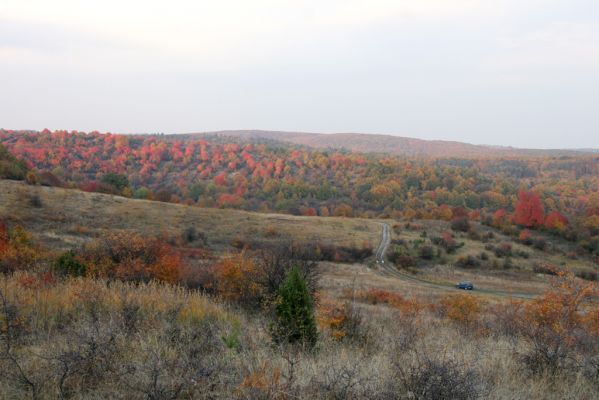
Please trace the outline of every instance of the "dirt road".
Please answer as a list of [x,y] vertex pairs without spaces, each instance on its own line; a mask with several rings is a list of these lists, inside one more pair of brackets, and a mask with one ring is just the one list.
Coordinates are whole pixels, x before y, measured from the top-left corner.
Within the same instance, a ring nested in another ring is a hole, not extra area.
[[[400,271],[384,259],[391,241],[389,226],[387,223],[381,223],[382,227],[382,235],[380,243],[375,253],[377,265],[384,274],[392,276],[402,280],[417,283],[418,285],[427,287],[438,290],[462,291],[451,284],[441,284],[421,279],[411,274]],[[528,299],[535,298],[537,294],[512,292],[488,289],[476,287],[476,282],[474,282],[475,289],[471,292],[475,293],[505,297]]]

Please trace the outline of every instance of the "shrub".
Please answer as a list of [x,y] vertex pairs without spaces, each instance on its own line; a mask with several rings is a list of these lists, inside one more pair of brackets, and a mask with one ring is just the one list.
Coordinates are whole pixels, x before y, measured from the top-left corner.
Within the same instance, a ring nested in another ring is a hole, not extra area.
[[451,229],[455,231],[468,232],[470,229],[470,225],[469,221],[467,217],[457,217],[452,220],[451,225]]
[[348,340],[356,342],[364,342],[367,338],[367,334],[363,320],[362,314],[352,301],[347,301],[342,304],[331,301],[326,301],[325,304],[320,303],[318,313],[318,321],[320,325],[326,328],[334,339],[339,340]]
[[477,231],[472,229],[468,231],[468,238],[471,240],[475,240],[480,241],[482,238],[481,234]]
[[39,184],[39,178],[36,173],[32,171],[28,171],[25,178],[26,183],[30,185],[35,185]]
[[406,251],[397,250],[388,255],[389,260],[397,266],[403,268],[408,268],[412,267],[416,265],[416,259],[405,252]]
[[522,250],[517,250],[514,252],[514,256],[519,257],[526,259],[527,259],[530,257],[530,253],[527,252]]
[[180,256],[168,243],[164,238],[147,238],[133,232],[118,231],[107,234],[87,245],[80,254],[80,259],[86,266],[86,271],[88,275],[128,281],[147,282],[153,279],[171,283],[178,282],[184,265]]
[[334,260],[340,262],[360,262],[373,255],[373,248],[368,243],[364,243],[361,247],[354,246],[352,247],[340,246],[342,247],[337,247]]
[[234,301],[246,306],[255,306],[259,304],[262,296],[262,291],[257,281],[256,263],[244,252],[238,254],[227,256],[217,264],[214,271],[217,281],[217,289],[220,296],[229,301]]
[[494,239],[495,238],[495,234],[491,231],[489,231],[482,235],[481,241],[484,243],[486,243]]
[[455,241],[452,234],[448,232],[443,232],[440,237],[434,237],[430,240],[435,244],[444,248],[447,253],[452,253],[461,246],[455,243]]
[[581,343],[580,327],[584,325],[583,313],[579,309],[581,304],[595,295],[596,288],[593,283],[579,281],[571,273],[564,271],[557,271],[558,279],[554,281],[551,288],[542,296],[524,305],[523,313],[520,323],[522,333],[529,345],[528,351],[520,356],[524,364],[532,373],[545,373],[554,374],[559,371],[568,370],[577,366],[572,363],[576,346]]
[[407,244],[406,240],[402,239],[392,239],[390,243],[394,245],[401,246],[407,246]]
[[43,256],[41,249],[37,248],[31,240],[29,233],[25,229],[20,226],[15,226],[9,229],[0,219],[0,272],[9,273],[20,270],[27,270],[33,268]]
[[480,300],[477,300],[474,296],[462,294],[460,295],[447,295],[440,300],[440,311],[445,317],[461,325],[470,326],[477,322],[481,311]]
[[306,244],[302,245],[302,258],[307,259],[327,261],[345,262],[349,263],[362,262],[367,258],[373,255],[373,248],[369,243],[365,242],[359,247],[355,245],[353,246],[336,246],[332,244],[318,242],[320,243]]
[[435,252],[432,246],[426,245],[421,247],[420,246],[419,253],[420,258],[427,260],[431,260],[435,257]]
[[547,244],[544,238],[538,238],[533,241],[533,247],[537,249],[542,251],[546,250]]
[[503,262],[503,269],[510,269],[514,268],[514,265],[512,261],[511,257],[506,257]]
[[279,296],[276,307],[276,320],[272,330],[275,341],[280,342],[298,343],[312,346],[316,343],[317,337],[316,323],[314,315],[314,304],[305,281],[302,277],[298,268],[292,268],[279,289]]
[[456,261],[456,265],[459,267],[464,268],[474,268],[480,266],[480,262],[479,261],[476,257],[471,255],[466,255],[468,256],[461,257]]
[[519,241],[523,244],[528,245],[532,245],[533,243],[533,239],[531,234],[529,230],[527,229],[523,230],[522,230],[519,235]]
[[465,367],[452,360],[439,360],[428,357],[423,358],[425,359],[418,358],[414,366],[407,367],[397,364],[398,378],[407,392],[405,398],[412,398],[420,400],[435,400],[442,399],[465,400],[477,399],[481,396],[482,388],[482,381],[479,375],[474,369]]
[[56,261],[54,265],[54,268],[57,273],[66,276],[85,276],[86,272],[86,268],[84,264],[77,260],[75,253],[73,251],[69,251],[62,254]]
[[35,194],[30,197],[30,205],[35,208],[40,208],[44,205],[43,204],[39,195]]
[[509,243],[504,243],[506,242],[502,243],[498,246],[493,249],[495,254],[498,258],[507,257],[512,255],[512,245]]
[[522,317],[523,301],[511,299],[508,301],[492,305],[489,309],[489,314],[492,318],[491,323],[492,331],[497,335],[502,335],[514,338],[518,336],[521,332],[521,327],[520,322]]
[[196,228],[194,226],[190,226],[185,229],[182,236],[183,236],[183,240],[187,243],[192,243],[198,241],[205,245],[207,244],[207,240],[205,234],[201,232],[198,232]]

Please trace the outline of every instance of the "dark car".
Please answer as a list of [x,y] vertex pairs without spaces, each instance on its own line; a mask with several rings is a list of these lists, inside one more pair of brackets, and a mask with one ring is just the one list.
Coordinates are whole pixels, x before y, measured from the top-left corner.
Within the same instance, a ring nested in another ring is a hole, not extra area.
[[465,281],[457,284],[456,286],[458,289],[469,290],[473,290],[474,288],[474,287],[472,283],[473,282]]

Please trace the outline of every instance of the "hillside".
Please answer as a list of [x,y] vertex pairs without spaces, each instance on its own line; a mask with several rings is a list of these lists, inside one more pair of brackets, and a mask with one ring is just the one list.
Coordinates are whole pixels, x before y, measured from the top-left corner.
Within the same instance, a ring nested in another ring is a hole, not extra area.
[[251,130],[230,130],[193,134],[189,134],[190,137],[204,137],[208,136],[237,137],[245,139],[265,139],[290,143],[321,149],[343,149],[355,152],[390,154],[404,157],[427,158],[468,158],[529,157],[565,156],[582,155],[586,150],[556,150],[523,149],[508,147],[477,145],[455,141],[433,140],[426,140],[390,135],[375,134],[343,133],[323,134],[315,133]]
[[[342,256],[343,249],[375,249],[381,240],[381,222],[369,219],[325,217],[307,217],[205,208],[128,198],[106,194],[82,192],[78,190],[28,185],[17,181],[0,180],[0,221],[22,226],[35,237],[35,241],[51,249],[62,251],[79,249],[94,239],[115,231],[132,231],[147,237],[161,236],[174,244],[182,253],[211,258],[237,251],[244,247],[252,251],[275,245],[294,243],[306,249],[316,246],[335,249],[339,253],[327,261],[341,262],[356,261]],[[548,275],[537,274],[539,266],[567,266],[575,273],[596,278],[599,271],[592,259],[583,256],[573,257],[577,245],[551,235],[537,233],[534,238],[546,242],[543,248],[523,244],[494,228],[473,223],[469,232],[452,231],[450,223],[443,221],[418,221],[411,224],[388,220],[382,223],[393,225],[391,243],[384,256],[395,269],[426,282],[440,285],[441,292],[451,289],[456,281],[469,279],[477,282],[481,294],[493,293],[484,290],[523,293],[539,293],[548,282]],[[347,274],[347,268],[334,264],[328,268],[325,277],[348,286],[357,272],[361,278],[355,284],[362,286],[380,286],[429,294],[430,286],[393,274],[385,279],[386,272],[376,267],[374,255],[360,260],[374,268],[354,267]],[[450,231],[456,248],[450,249],[435,239],[442,237]],[[188,232],[193,232],[194,239],[187,239]],[[430,256],[424,254],[425,248],[430,248]],[[334,284],[329,290],[336,291]]]
[[292,241],[303,245],[320,242],[340,246],[374,246],[379,241],[380,225],[373,221],[333,217],[325,218],[256,213],[234,210],[196,207],[144,200],[137,200],[108,194],[92,193],[69,189],[27,185],[21,182],[0,179],[0,217],[12,223],[21,225],[34,234],[37,241],[53,248],[66,249],[77,247],[102,234],[114,230],[133,230],[148,236],[164,235],[168,238],[181,239],[191,227],[202,240],[195,244],[216,252],[232,251],[236,240],[246,243],[259,245],[280,241]]

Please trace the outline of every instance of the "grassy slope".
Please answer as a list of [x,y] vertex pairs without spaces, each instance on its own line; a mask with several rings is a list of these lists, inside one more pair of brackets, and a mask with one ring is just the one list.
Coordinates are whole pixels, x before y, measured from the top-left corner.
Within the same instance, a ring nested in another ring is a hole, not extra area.
[[[150,235],[167,234],[171,236],[181,235],[186,229],[193,226],[199,232],[204,233],[210,246],[217,250],[225,250],[234,238],[270,241],[287,236],[299,242],[319,240],[340,245],[360,245],[365,241],[376,247],[381,226],[372,221],[356,219],[307,217],[273,214],[262,214],[229,209],[200,208],[168,203],[131,199],[109,195],[57,188],[30,186],[14,181],[0,180],[0,216],[23,225],[45,244],[60,248],[66,248],[80,244],[104,230],[113,229],[131,229]],[[34,207],[31,202],[32,197],[37,195],[41,201],[41,207]]]

